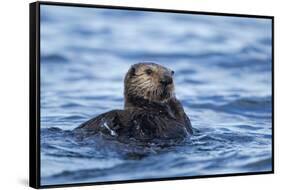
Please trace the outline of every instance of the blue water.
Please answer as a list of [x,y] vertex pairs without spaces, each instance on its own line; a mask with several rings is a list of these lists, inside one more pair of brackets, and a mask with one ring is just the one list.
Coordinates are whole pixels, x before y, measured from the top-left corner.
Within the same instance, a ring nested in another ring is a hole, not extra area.
[[[155,178],[237,173],[267,171],[272,169],[272,124],[271,61],[271,20],[262,19],[163,13],[158,13],[67,7],[41,6],[41,184],[45,185]],[[145,147],[133,143],[128,145],[95,137],[82,140],[74,137],[70,131],[85,121],[106,111],[123,108],[123,78],[130,65],[143,61],[152,61],[163,65],[175,71],[176,94],[190,118],[195,131],[194,135],[184,143],[168,147],[150,145]]]

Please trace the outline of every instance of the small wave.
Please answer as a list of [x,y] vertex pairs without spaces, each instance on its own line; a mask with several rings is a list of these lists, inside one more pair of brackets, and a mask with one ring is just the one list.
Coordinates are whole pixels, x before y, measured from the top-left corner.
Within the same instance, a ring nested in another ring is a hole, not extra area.
[[[233,106],[239,108],[243,108],[256,109],[260,110],[260,107],[261,108],[271,108],[271,101],[271,97],[267,96],[268,97],[264,97],[242,98],[229,103],[223,107],[231,106],[232,108]],[[262,111],[264,111],[265,110],[261,110]],[[269,105],[270,107],[268,107]]]
[[265,37],[261,39],[260,38],[259,42],[264,45],[267,45],[271,46],[272,42],[272,38],[268,37]]
[[253,169],[257,170],[266,171],[266,170],[271,171],[272,167],[272,158],[270,157],[271,158],[266,158],[254,161],[247,164],[243,165],[243,168]]
[[148,59],[162,58],[163,59],[197,59],[195,58],[199,59],[216,57],[220,57],[225,56],[225,54],[220,52],[214,52],[196,53],[183,52],[181,53],[175,52],[171,53],[165,52],[161,53],[153,52],[132,52],[128,53],[120,52],[115,55],[120,55],[125,58],[133,59],[137,59],[141,60],[145,58]]
[[62,117],[61,120],[75,120],[88,119],[86,117],[79,115],[72,115],[70,116]]
[[242,129],[253,130],[262,129],[262,127],[247,125],[235,125],[235,127]]
[[271,96],[266,96],[268,97],[260,97],[244,98],[240,98],[225,104],[221,105],[216,105],[215,103],[191,104],[187,105],[192,108],[206,109],[210,109],[216,111],[224,112],[239,115],[250,117],[257,117],[266,118],[271,117],[272,107]]
[[87,52],[92,54],[94,52],[97,54],[116,55],[114,56],[126,59],[143,60],[155,60],[155,58],[164,59],[186,59],[184,60],[193,59],[203,59],[205,58],[209,59],[215,57],[221,57],[228,56],[227,54],[213,51],[214,52],[201,52],[193,53],[186,51],[188,52],[154,52],[142,50],[136,51],[132,51],[129,49],[120,49],[122,50],[105,48],[91,47],[78,47],[72,46],[67,48],[68,50],[72,51]]
[[175,73],[178,75],[182,74],[187,75],[191,75],[196,73],[196,71],[194,69],[182,68]]
[[78,35],[83,37],[88,36],[88,37],[90,36],[97,35],[95,36],[100,35],[111,35],[112,33],[112,32],[109,28],[103,27],[105,28],[96,28],[95,30],[83,27],[76,27],[78,28],[74,28],[71,32],[71,34],[75,35],[78,34]]
[[45,155],[50,156],[52,156],[58,158],[62,157],[69,158],[90,158],[93,156],[88,156],[83,154],[71,151],[59,151],[55,153],[45,153]]
[[68,62],[68,59],[64,56],[60,54],[49,54],[47,55],[41,55],[41,57],[42,63],[46,63],[50,64],[55,63],[55,64],[66,63]]
[[218,142],[222,142],[225,141],[221,138],[211,136],[207,134],[203,134],[205,135],[196,136],[192,137],[192,141],[195,142],[199,141],[202,142],[210,142],[214,141]]
[[220,107],[221,110],[224,111],[235,114],[239,114],[250,117],[256,117],[267,118],[271,117],[272,109],[271,97],[266,97],[262,98],[242,98],[229,103]]
[[197,85],[204,84],[207,82],[193,79],[188,78],[190,79],[188,79],[186,78],[182,80],[181,83],[186,84],[193,84]]
[[51,132],[62,132],[63,130],[57,127],[51,127],[47,128],[41,128],[41,133],[45,133],[49,132],[53,133]]
[[61,104],[61,108],[72,108],[79,107],[83,107],[83,105],[82,104],[74,103],[67,103],[62,105]]
[[79,181],[83,181],[91,179],[92,182],[95,182],[99,177],[104,176],[113,176],[119,173],[120,174],[128,172],[128,164],[125,164],[118,167],[107,169],[83,169],[74,171],[66,170],[59,173],[55,174],[54,175],[42,178],[43,183],[45,182],[43,181],[50,182],[53,184],[60,183],[60,181],[69,181],[74,182]]

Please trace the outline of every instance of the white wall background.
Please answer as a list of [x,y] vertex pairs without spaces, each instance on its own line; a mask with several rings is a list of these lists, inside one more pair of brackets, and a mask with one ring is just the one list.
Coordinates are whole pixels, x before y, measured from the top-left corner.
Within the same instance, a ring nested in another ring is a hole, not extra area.
[[[0,113],[0,189],[28,189],[28,108],[29,104],[28,100],[29,54],[29,20],[29,1],[19,0],[8,0],[1,1],[0,8]],[[231,177],[201,179],[183,180],[160,182],[134,183],[129,184],[76,187],[70,189],[93,189],[102,190],[125,189],[133,189],[137,190],[146,189],[175,189],[179,190],[184,189],[214,189],[218,190],[223,189],[233,190],[242,189],[273,189],[280,188],[281,183],[280,164],[280,139],[281,137],[279,127],[281,123],[281,117],[278,117],[281,108],[280,103],[281,90],[278,87],[281,80],[280,57],[281,13],[280,4],[278,0],[180,0],[86,0],[67,0],[71,2],[97,4],[110,4],[124,6],[135,6],[155,8],[180,9],[204,11],[250,14],[271,15],[275,16],[275,148],[275,174],[253,176]]]

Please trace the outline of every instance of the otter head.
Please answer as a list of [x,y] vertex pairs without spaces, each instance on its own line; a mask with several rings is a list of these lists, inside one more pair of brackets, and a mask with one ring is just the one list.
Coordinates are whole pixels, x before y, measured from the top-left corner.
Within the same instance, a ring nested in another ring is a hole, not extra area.
[[174,71],[171,70],[155,63],[139,63],[131,66],[125,77],[124,84],[125,88],[124,92],[125,98],[125,107],[129,106],[130,100],[136,98],[140,99],[142,98],[154,102],[164,102],[175,96],[174,95],[174,88],[173,77]]

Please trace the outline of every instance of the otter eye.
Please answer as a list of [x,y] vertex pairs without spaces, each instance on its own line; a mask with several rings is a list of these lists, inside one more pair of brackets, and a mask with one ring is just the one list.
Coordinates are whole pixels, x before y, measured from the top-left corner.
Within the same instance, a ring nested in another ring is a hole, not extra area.
[[173,76],[175,72],[172,70],[171,73]]
[[151,75],[153,71],[150,69],[148,69],[144,72],[146,72],[146,74]]

